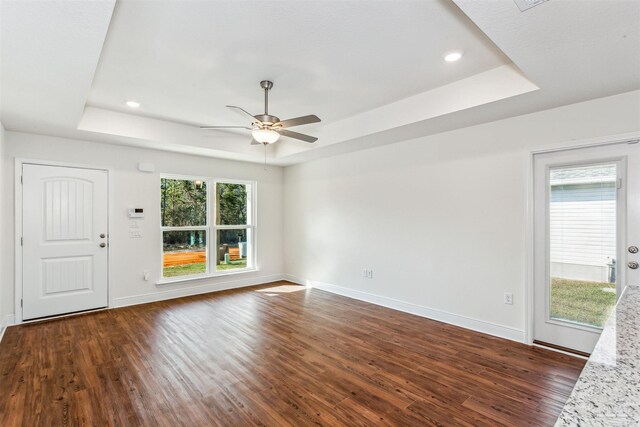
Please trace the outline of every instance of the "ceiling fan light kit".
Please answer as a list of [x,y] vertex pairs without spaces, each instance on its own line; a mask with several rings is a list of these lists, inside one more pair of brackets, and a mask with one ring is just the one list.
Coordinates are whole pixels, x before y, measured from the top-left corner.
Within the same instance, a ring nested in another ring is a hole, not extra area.
[[279,139],[280,135],[279,133],[273,130],[256,128],[252,130],[252,135],[255,140],[263,144],[270,144],[274,143]]
[[246,126],[202,126],[199,128],[210,130],[235,128],[240,129],[251,130],[253,139],[251,145],[266,145],[275,143],[281,136],[289,137],[311,143],[317,141],[316,137],[303,134],[285,129],[291,127],[320,122],[320,118],[314,115],[309,115],[286,120],[282,121],[276,116],[269,114],[269,92],[273,87],[273,82],[266,80],[264,80],[259,83],[264,92],[264,114],[252,115],[248,112],[240,107],[234,106],[226,106],[230,109],[245,118],[250,120],[250,127]]

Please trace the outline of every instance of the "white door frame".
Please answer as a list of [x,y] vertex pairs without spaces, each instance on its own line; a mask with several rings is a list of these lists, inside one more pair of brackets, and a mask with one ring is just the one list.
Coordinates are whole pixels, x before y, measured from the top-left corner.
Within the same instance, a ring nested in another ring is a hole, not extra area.
[[[23,277],[22,273],[23,263],[23,249],[21,240],[22,236],[23,224],[22,217],[23,211],[22,188],[22,175],[23,165],[27,164],[97,170],[106,171],[108,179],[107,182],[108,189],[107,200],[108,205],[107,210],[107,216],[108,236],[111,232],[112,187],[111,182],[112,176],[110,168],[100,166],[45,160],[21,158],[15,158],[14,166],[14,252],[15,256],[14,275],[14,324],[37,322],[61,316],[53,316],[42,319],[23,321],[22,299],[23,295]],[[107,280],[108,308],[112,307],[111,276],[111,260],[110,245],[107,245]]]
[[533,345],[534,335],[534,274],[535,258],[534,251],[535,247],[534,224],[535,217],[534,212],[534,189],[535,185],[534,176],[534,155],[539,154],[566,151],[620,144],[640,141],[640,132],[633,132],[629,133],[574,141],[569,141],[542,149],[530,151],[527,156],[528,157],[526,191],[527,196],[525,242],[525,294],[524,303],[525,344]]

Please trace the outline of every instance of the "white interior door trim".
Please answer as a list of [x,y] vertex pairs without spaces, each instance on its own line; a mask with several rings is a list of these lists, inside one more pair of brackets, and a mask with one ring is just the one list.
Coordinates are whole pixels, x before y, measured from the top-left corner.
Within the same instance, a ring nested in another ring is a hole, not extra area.
[[628,143],[636,141],[640,141],[640,132],[629,132],[631,133],[620,134],[588,139],[568,141],[545,148],[530,151],[527,156],[528,160],[527,165],[526,194],[527,198],[526,213],[525,240],[525,299],[524,304],[525,344],[533,345],[534,337],[534,286],[535,246],[534,223],[534,192],[535,188],[534,171],[534,158],[536,154],[582,149],[586,148],[620,144]]
[[[24,164],[30,164],[37,165],[99,170],[106,171],[108,176],[108,203],[107,220],[109,230],[112,230],[112,203],[113,197],[112,172],[111,168],[102,166],[53,161],[39,159],[19,158],[15,158],[14,163],[14,274],[14,324],[30,323],[50,319],[43,319],[28,321],[23,321],[22,299],[23,291],[23,275],[22,271],[23,257],[23,250],[21,241],[23,226],[22,214],[23,210],[22,189],[22,170]],[[108,266],[107,288],[108,298],[108,308],[112,307],[111,276],[112,278],[111,264],[109,261]],[[107,248],[108,254],[108,259],[112,259],[110,244]],[[63,316],[53,316],[53,318],[58,317],[65,317]]]

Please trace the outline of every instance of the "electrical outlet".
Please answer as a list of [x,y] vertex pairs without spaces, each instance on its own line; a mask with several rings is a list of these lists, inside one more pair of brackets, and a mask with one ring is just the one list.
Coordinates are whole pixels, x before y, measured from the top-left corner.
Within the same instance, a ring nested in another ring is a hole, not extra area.
[[369,269],[368,272],[367,278],[368,277],[370,279],[374,278],[373,277],[373,270]]
[[373,270],[371,269],[363,269],[363,278],[373,279]]
[[148,270],[144,270],[143,273],[143,277],[145,281],[149,281],[149,272]]
[[504,293],[504,304],[513,305],[513,293]]

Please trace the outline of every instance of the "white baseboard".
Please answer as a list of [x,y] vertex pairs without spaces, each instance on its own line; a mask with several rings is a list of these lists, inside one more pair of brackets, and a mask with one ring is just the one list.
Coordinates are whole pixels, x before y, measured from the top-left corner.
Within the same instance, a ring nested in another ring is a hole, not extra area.
[[15,316],[12,314],[8,314],[10,315],[5,315],[3,319],[0,322],[0,343],[4,335],[6,328],[15,324]]
[[117,298],[113,298],[110,308],[115,308],[166,300],[182,297],[196,295],[257,285],[283,280],[283,274],[276,274],[272,275],[223,281],[217,281],[214,283],[184,287],[163,291],[137,295]]
[[282,276],[282,280],[284,280],[297,284],[301,285],[306,286],[308,285],[308,281],[303,280],[291,275],[287,274],[283,274]]
[[[499,337],[521,342],[525,340],[524,331],[506,326],[496,324],[440,310],[422,306],[390,298],[317,281],[303,280],[288,274],[276,274],[272,275],[226,281],[186,287],[158,292],[117,298],[113,299],[110,308],[115,308],[141,304],[225,290],[240,288],[284,280],[299,284],[308,286],[336,294],[416,315]],[[4,316],[1,323],[0,341],[6,328],[15,324],[14,314]]]
[[519,342],[525,342],[525,331],[514,328],[435,309],[365,292],[326,283],[301,279],[285,274],[284,279],[295,283],[302,284],[325,291],[374,304],[423,317],[491,335]]
[[[106,309],[116,308],[166,300],[182,297],[202,294],[257,285],[283,280],[283,274],[272,275],[233,280],[221,281],[208,284],[185,287],[164,291],[124,297],[113,299],[110,306]],[[7,327],[16,324],[15,319],[15,314],[7,315],[0,323],[0,342]],[[68,314],[44,319],[40,319],[36,321],[50,320],[54,318],[70,316]],[[34,321],[29,321],[25,323],[30,323]]]

